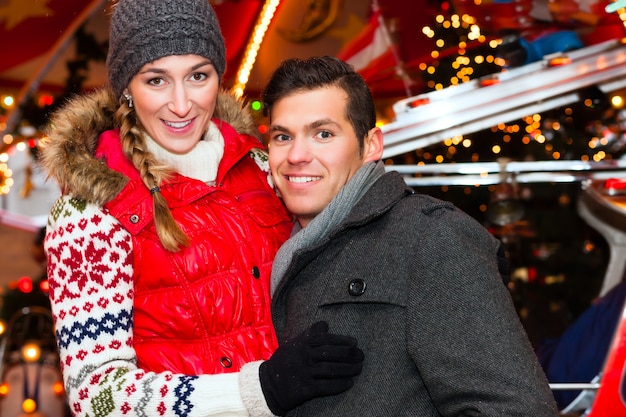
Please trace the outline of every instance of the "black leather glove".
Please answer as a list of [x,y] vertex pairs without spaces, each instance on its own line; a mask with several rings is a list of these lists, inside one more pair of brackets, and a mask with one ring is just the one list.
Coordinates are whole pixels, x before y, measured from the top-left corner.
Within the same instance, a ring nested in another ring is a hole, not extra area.
[[320,321],[316,323],[293,340],[283,343],[269,359],[260,365],[260,381],[262,390],[269,408],[275,415],[283,415],[292,409],[308,400],[318,397],[338,394],[351,387],[353,383],[352,378],[360,374],[364,357],[363,352],[358,348],[356,338],[328,333],[328,323]]

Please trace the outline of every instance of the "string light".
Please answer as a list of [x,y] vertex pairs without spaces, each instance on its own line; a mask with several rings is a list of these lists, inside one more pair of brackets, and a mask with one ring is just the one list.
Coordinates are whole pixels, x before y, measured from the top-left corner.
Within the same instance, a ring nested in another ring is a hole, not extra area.
[[11,95],[6,95],[2,97],[1,102],[2,107],[6,109],[10,109],[14,106],[15,102],[14,97]]
[[[503,43],[503,39],[487,39],[482,33],[476,19],[469,15],[454,15],[446,16],[440,14],[434,17],[434,26],[423,26],[422,34],[433,41],[435,47],[430,53],[431,60],[419,64],[418,68],[423,74],[426,86],[431,90],[439,90],[454,87],[479,77],[486,80],[483,76],[504,71],[508,65],[505,59],[499,56],[498,49]],[[523,156],[523,151],[517,148],[521,145],[531,147],[528,153],[541,152],[537,157],[557,160],[565,157],[599,161],[612,158],[608,148],[616,135],[615,131],[605,126],[600,126],[605,129],[596,139],[577,140],[572,132],[581,129],[564,126],[574,125],[573,108],[563,108],[560,117],[555,110],[551,116],[545,118],[540,114],[531,114],[521,119],[521,123],[501,124],[491,127],[491,132],[497,134],[490,144],[486,144],[484,158],[492,159],[496,155],[505,155],[509,152],[516,152],[519,157]],[[484,139],[476,137],[475,142],[468,137],[446,138],[441,145],[446,149],[432,151],[442,153],[434,157],[427,151],[415,151],[414,155],[418,157],[416,164],[432,163],[433,159],[438,163],[467,160],[478,161],[482,159],[477,151],[467,155]],[[624,107],[624,100],[621,95],[615,94],[609,98],[612,109],[620,109]],[[570,148],[582,143],[588,143],[588,154],[579,146],[574,152]],[[586,107],[592,110],[596,107],[589,97]],[[626,142],[626,133],[620,132],[622,142]],[[456,36],[456,41],[451,41],[450,31]],[[607,123],[598,119],[597,124],[601,125]],[[558,148],[565,147],[567,151]]]
[[247,46],[246,50],[244,54],[244,58],[239,68],[236,79],[236,83],[231,90],[237,97],[242,97],[251,72],[257,57],[257,55],[268,27],[281,0],[267,0],[264,5],[256,25],[253,31],[253,35]]

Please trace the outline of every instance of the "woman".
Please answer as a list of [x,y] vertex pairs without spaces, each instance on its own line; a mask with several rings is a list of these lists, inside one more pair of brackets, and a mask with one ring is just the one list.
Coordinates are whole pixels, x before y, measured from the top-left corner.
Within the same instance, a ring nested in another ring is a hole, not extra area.
[[[351,377],[359,373],[363,356],[353,339],[327,333],[327,326],[317,325],[278,350],[269,308],[269,274],[274,255],[293,227],[289,216],[268,183],[268,170],[262,144],[254,136],[254,123],[237,100],[219,89],[225,66],[225,44],[214,12],[206,0],[121,0],[113,7],[107,64],[110,88],[74,99],[52,117],[48,141],[43,148],[42,164],[64,192],[50,212],[46,242],[51,300],[65,382],[71,410],[77,416],[136,415],[185,416],[281,414],[311,397],[338,393],[351,386]],[[324,361],[321,374],[313,374],[314,362]],[[341,372],[333,384],[319,384],[335,374]]]

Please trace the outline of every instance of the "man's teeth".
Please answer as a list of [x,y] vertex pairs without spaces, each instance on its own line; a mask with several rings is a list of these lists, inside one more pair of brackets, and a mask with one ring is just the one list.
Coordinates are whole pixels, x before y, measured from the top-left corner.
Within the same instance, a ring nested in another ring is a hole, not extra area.
[[290,182],[301,183],[310,182],[314,181],[321,180],[321,177],[305,177],[300,176],[296,177],[288,177],[288,179]]
[[166,125],[167,125],[170,127],[179,129],[184,127],[191,123],[191,121],[175,122],[164,121]]

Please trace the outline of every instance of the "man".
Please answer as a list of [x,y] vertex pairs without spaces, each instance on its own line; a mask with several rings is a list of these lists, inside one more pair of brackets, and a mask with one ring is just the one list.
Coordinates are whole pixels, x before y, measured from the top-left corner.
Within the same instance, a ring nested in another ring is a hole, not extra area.
[[375,125],[376,116],[372,97],[363,79],[347,64],[330,56],[303,60],[285,60],[272,76],[263,95],[270,118],[269,163],[277,189],[297,221],[296,229],[277,255],[272,273],[273,318],[281,343],[291,339],[316,321],[327,321],[332,331],[356,337],[365,357],[362,374],[355,379],[354,386],[343,394],[309,401],[290,415],[304,416],[445,416],[544,417],[558,414],[549,386],[515,311],[504,281],[506,263],[501,245],[481,225],[449,203],[413,192],[396,172],[386,173],[382,162],[383,134]]

